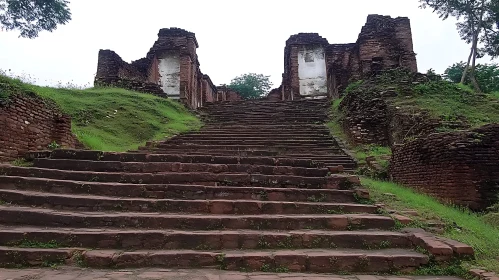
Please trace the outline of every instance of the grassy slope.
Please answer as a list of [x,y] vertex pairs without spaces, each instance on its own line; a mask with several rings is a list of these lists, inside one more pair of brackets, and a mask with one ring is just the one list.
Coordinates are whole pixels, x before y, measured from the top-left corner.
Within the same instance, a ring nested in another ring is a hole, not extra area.
[[[373,200],[388,205],[390,208],[403,210],[412,209],[417,210],[420,214],[422,218],[431,219],[442,219],[448,226],[443,235],[450,238],[470,245],[475,249],[476,261],[470,261],[463,263],[467,267],[482,267],[495,272],[499,273],[499,228],[496,228],[484,222],[483,217],[478,214],[448,206],[440,203],[435,199],[423,194],[420,194],[411,189],[389,182],[376,181],[371,179],[364,178],[361,183],[369,189]],[[396,199],[390,196],[384,195],[387,193],[394,194]]]
[[[8,86],[10,92],[33,92],[43,98],[52,100],[66,113],[72,116],[73,120],[72,129],[82,143],[92,149],[108,151],[124,151],[134,149],[150,140],[158,140],[182,132],[197,129],[201,126],[201,122],[181,105],[175,101],[117,88],[96,88],[83,90],[42,87],[26,84],[18,80],[0,76],[0,85]],[[2,91],[0,98],[7,98],[9,91]]]
[[498,93],[494,93],[481,95],[475,94],[472,89],[467,86],[444,81],[430,81],[413,87],[413,93],[410,95],[399,96],[393,100],[397,106],[405,106],[407,111],[413,106],[426,110],[432,115],[449,121],[460,119],[464,119],[473,127],[478,127],[490,123],[499,123],[499,108]]

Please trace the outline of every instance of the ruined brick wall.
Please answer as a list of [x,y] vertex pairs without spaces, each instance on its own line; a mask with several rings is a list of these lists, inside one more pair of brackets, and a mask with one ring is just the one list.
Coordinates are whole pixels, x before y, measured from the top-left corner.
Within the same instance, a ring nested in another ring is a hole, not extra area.
[[0,103],[0,133],[0,162],[11,161],[22,156],[29,151],[47,149],[49,144],[55,141],[62,147],[73,148],[82,147],[71,131],[71,118],[67,115],[63,114],[50,103],[33,94],[17,94],[9,97],[9,100],[3,104]]
[[99,60],[97,73],[95,81],[95,85],[110,85],[123,87],[143,92],[153,93],[160,96],[178,99],[191,108],[195,109],[207,102],[215,101],[216,89],[211,80],[205,85],[205,75],[201,72],[196,50],[199,46],[194,33],[178,28],[164,28],[159,31],[157,39],[145,57],[130,63],[124,62],[115,52],[108,50],[100,50],[99,55]]
[[266,99],[270,101],[281,101],[282,99],[282,86],[281,86],[278,88],[273,89],[267,94]]
[[343,92],[352,77],[358,78],[358,48],[356,44],[332,44],[327,47],[326,52],[327,78],[328,96],[335,98],[340,98],[340,92]]
[[[416,55],[413,50],[413,45],[410,20],[404,17],[394,18],[378,15],[369,15],[366,23],[360,33],[356,43],[346,44],[329,44],[327,40],[321,37],[316,33],[301,33],[291,36],[286,43],[284,54],[284,72],[283,77],[284,99],[289,100],[309,97],[311,95],[304,88],[303,80],[300,76],[300,58],[301,52],[323,48],[325,55],[326,83],[326,90],[318,90],[315,95],[322,95],[335,98],[339,97],[341,93],[351,81],[366,78],[388,69],[403,68],[417,73]],[[305,84],[311,82],[306,79]]]
[[217,87],[217,96],[216,101],[234,101],[243,100],[242,96],[237,92],[229,88],[225,85],[223,85]]
[[394,148],[390,168],[390,175],[394,181],[401,183],[438,198],[445,202],[468,207],[474,210],[482,210],[498,201],[499,196],[499,124],[493,124],[469,131],[464,131],[432,134],[425,138],[419,139]]
[[236,101],[243,100],[243,99],[239,93],[230,89],[226,92],[226,100],[229,101]]
[[438,128],[443,126],[453,128],[467,128],[466,124],[459,122],[448,122],[432,117],[427,111],[405,111],[392,104],[389,97],[390,91],[381,92],[361,91],[357,91],[353,93],[346,95],[340,105],[339,109],[342,115],[340,121],[344,130],[352,143],[357,144],[372,144],[384,146],[392,146],[403,143],[414,138],[423,137],[432,133],[436,132]]
[[[300,62],[299,64],[300,55],[309,55],[317,50],[322,50],[324,53],[326,48],[329,44],[327,40],[316,33],[300,33],[290,37],[286,42],[286,45],[284,55],[284,64],[283,85],[285,93],[285,100],[301,99],[301,95],[308,95],[305,91],[304,87],[305,79],[306,77],[300,77]],[[314,58],[310,56],[312,61]]]
[[213,83],[211,79],[208,75],[203,75],[202,85],[203,105],[207,102],[214,102],[216,98],[216,94],[217,90],[216,86]]
[[413,50],[412,33],[409,19],[404,17],[392,19],[391,17],[378,15],[369,15],[367,21],[360,34],[356,44],[358,45],[359,53],[361,76],[367,75],[387,69],[399,68],[404,68],[417,73],[417,65],[414,51]]
[[388,105],[382,97],[379,94],[373,93],[368,96],[364,96],[362,92],[358,94],[348,94],[340,104],[339,110],[344,114],[341,119],[341,123],[350,140],[354,143],[359,144],[376,144],[384,146],[389,146],[389,125]]
[[149,81],[147,71],[144,70],[144,64],[150,64],[150,61],[146,59],[139,61],[134,64],[130,64],[123,61],[120,56],[113,51],[109,50],[100,50],[99,54],[97,72],[94,82],[95,86],[113,86],[120,87],[141,92],[157,94],[161,96],[164,93],[158,85]]

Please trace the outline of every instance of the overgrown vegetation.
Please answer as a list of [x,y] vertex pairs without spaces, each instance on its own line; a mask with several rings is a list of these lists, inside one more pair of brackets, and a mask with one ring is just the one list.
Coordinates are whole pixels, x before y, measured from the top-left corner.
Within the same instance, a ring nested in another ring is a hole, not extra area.
[[395,94],[384,99],[395,107],[402,111],[410,112],[424,111],[429,113],[432,117],[441,119],[445,121],[457,121],[467,123],[471,128],[476,127],[490,123],[495,123],[499,122],[499,104],[496,92],[489,94],[477,94],[468,85],[458,84],[445,80],[441,77],[433,73],[426,75],[410,73],[402,70],[391,70],[383,73],[375,78],[361,82],[354,83],[355,86],[349,94],[372,94],[390,91]]
[[[415,210],[421,215],[415,219],[414,224],[423,227],[427,227],[427,221],[442,221],[445,225],[443,236],[471,245],[475,250],[477,259],[454,264],[447,267],[437,266],[424,268],[416,273],[433,275],[453,274],[463,276],[467,269],[479,267],[490,271],[499,272],[499,218],[499,206],[491,207],[488,214],[474,213],[468,210],[446,205],[431,197],[397,184],[375,179],[378,173],[365,167],[365,159],[371,155],[381,165],[387,166],[389,161],[383,162],[390,154],[390,148],[371,145],[351,145],[340,123],[343,113],[340,109],[341,99],[333,102],[332,108],[333,114],[332,121],[328,124],[332,132],[349,145],[360,165],[357,173],[368,176],[362,179],[362,184],[370,190],[372,200],[387,205],[388,208],[398,210]],[[477,94],[467,86],[446,81],[437,75],[410,74],[399,70],[385,72],[376,78],[351,84],[348,88],[348,94],[363,94],[367,97],[371,94],[387,92],[396,93],[383,96],[391,105],[401,110],[414,111],[428,111],[432,117],[440,118],[445,121],[459,121],[467,123],[470,127],[474,127],[499,121],[499,105],[497,92],[489,94]]]
[[[475,74],[476,80],[482,91],[486,93],[490,93],[499,91],[499,64],[494,63],[486,64],[476,64]],[[466,68],[466,62],[460,62],[452,65],[447,68],[444,73],[444,78],[452,82],[456,83],[460,83],[464,72]],[[465,85],[471,86],[472,82],[468,76],[464,81]]]
[[8,102],[9,94],[24,94],[41,96],[49,104],[54,102],[65,113],[69,114],[72,118],[72,130],[83,144],[92,149],[107,151],[125,151],[134,149],[150,140],[159,140],[186,131],[197,129],[201,126],[201,122],[178,102],[173,100],[161,98],[152,95],[116,88],[67,89],[61,88],[41,87],[25,83],[20,80],[0,75],[0,102]]
[[476,260],[465,261],[463,264],[466,268],[477,267],[482,267],[490,271],[499,272],[499,228],[496,228],[486,223],[481,215],[467,210],[444,205],[435,199],[426,195],[417,193],[413,190],[394,183],[363,178],[361,183],[369,189],[372,199],[387,206],[392,209],[399,210],[417,210],[421,219],[428,220],[441,220],[446,224],[444,236],[464,243],[473,247],[475,251]]

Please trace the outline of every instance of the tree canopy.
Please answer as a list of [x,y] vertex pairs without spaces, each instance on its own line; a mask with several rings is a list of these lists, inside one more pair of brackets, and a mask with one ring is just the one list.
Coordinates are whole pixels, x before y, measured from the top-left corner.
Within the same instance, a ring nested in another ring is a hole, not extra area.
[[5,30],[9,31],[16,30],[20,30],[20,37],[29,38],[31,39],[37,37],[40,31],[49,31],[51,32],[56,29],[58,25],[65,25],[71,18],[71,13],[69,7],[68,8],[69,1],[65,0],[0,0],[0,27]]
[[[476,79],[483,92],[489,93],[499,91],[499,64],[492,63],[490,64],[476,64],[475,75]],[[460,83],[462,75],[466,67],[466,62],[460,62],[452,65],[445,70],[444,77],[448,80],[456,83]],[[463,83],[470,85],[472,81],[468,78]]]
[[270,91],[272,84],[269,79],[270,76],[266,76],[262,74],[248,73],[237,77],[233,79],[228,87],[240,93],[241,96],[245,99],[254,99],[262,97]]
[[499,1],[495,0],[419,0],[422,8],[430,8],[444,20],[450,17],[458,18],[457,29],[461,38],[466,42],[471,45],[470,53],[460,81],[462,84],[467,78],[469,72],[469,79],[477,92],[481,92],[480,87],[475,77],[476,59],[486,55],[493,57],[491,58],[499,57]]

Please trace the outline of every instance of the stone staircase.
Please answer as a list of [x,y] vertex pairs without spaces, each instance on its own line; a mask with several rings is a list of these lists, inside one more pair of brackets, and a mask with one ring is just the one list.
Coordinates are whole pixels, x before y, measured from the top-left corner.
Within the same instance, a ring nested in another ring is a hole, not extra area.
[[[60,263],[103,268],[157,267],[168,268],[211,268],[246,271],[335,273],[386,273],[411,271],[429,263],[430,259],[445,260],[470,254],[468,246],[451,241],[438,239],[423,232],[400,231],[398,222],[374,205],[362,204],[369,194],[358,186],[358,178],[350,173],[355,167],[355,161],[347,155],[330,135],[325,123],[330,102],[323,100],[281,102],[252,101],[212,104],[202,110],[207,125],[199,131],[184,134],[162,142],[150,143],[136,151],[123,153],[77,150],[60,150],[30,153],[33,166],[21,167],[4,164],[0,166],[0,265],[9,267],[22,266],[48,266]],[[428,254],[415,249],[424,247]]]

